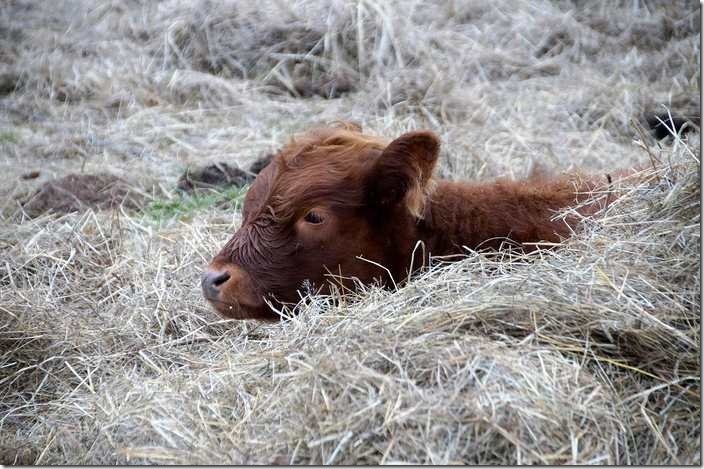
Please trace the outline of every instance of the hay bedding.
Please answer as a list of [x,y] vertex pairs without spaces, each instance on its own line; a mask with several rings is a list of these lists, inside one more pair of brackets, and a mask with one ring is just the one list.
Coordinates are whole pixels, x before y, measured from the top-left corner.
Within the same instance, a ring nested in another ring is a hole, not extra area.
[[[695,2],[437,2],[278,2],[194,3],[175,0],[157,3],[9,2],[0,9],[2,194],[0,240],[0,463],[7,463],[493,463],[700,463],[700,229],[699,129],[657,142],[641,128],[651,116],[670,110],[679,117],[699,116],[699,12]],[[638,164],[644,172],[615,189],[625,194],[597,220],[587,220],[563,246],[529,256],[469,252],[462,262],[436,265],[393,293],[371,287],[340,298],[306,297],[290,320],[274,325],[220,321],[203,303],[197,285],[199,270],[241,221],[236,205],[215,204],[155,220],[148,201],[178,200],[175,186],[185,169],[226,161],[243,169],[278,147],[290,133],[340,118],[359,121],[367,130],[390,136],[419,127],[435,129],[444,141],[440,175],[458,179],[525,176],[538,164],[558,172],[576,167],[600,172]],[[66,215],[46,213],[31,219],[22,214],[19,197],[70,173],[94,174],[106,171],[138,188],[147,200],[143,208],[82,209]],[[313,83],[344,76],[346,93],[295,92],[303,79]],[[21,177],[39,169],[38,178]]]

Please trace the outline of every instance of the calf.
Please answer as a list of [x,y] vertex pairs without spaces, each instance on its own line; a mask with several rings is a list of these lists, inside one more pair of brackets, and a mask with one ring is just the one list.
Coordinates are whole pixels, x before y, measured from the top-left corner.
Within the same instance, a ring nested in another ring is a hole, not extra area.
[[[353,287],[355,279],[363,283],[396,283],[427,262],[429,256],[446,256],[466,252],[465,248],[497,248],[508,240],[530,250],[539,242],[558,242],[569,234],[579,215],[554,220],[555,212],[588,199],[598,182],[575,175],[552,179],[539,177],[523,181],[502,180],[475,184],[434,179],[432,175],[438,158],[440,144],[436,135],[428,131],[409,132],[390,142],[363,134],[354,126],[312,130],[295,138],[277,154],[255,179],[244,200],[242,225],[210,264],[202,277],[202,288],[206,298],[220,314],[229,318],[275,320],[280,317],[270,306],[297,302],[301,288],[330,293],[333,284],[345,288]],[[590,215],[600,208],[598,204],[583,204],[576,213],[583,216]]]

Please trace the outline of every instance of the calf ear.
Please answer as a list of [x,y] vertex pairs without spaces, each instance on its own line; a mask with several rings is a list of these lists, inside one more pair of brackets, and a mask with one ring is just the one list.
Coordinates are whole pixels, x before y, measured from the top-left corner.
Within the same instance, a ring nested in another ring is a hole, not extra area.
[[404,201],[413,215],[421,218],[427,194],[431,188],[430,180],[438,157],[440,145],[438,137],[430,131],[418,131],[404,134],[393,141],[384,149],[369,175],[366,190],[367,204],[383,208],[389,208]]

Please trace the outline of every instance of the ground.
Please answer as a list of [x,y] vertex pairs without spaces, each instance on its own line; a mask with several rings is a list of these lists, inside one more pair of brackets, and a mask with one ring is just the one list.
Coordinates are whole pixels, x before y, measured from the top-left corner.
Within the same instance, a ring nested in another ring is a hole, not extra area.
[[[700,464],[700,10],[693,1],[366,1],[74,1],[6,1],[0,12],[0,464],[227,463],[581,463]],[[240,224],[239,207],[250,175],[295,132],[338,120],[355,121],[366,131],[392,138],[407,130],[432,129],[443,140],[438,177],[478,181],[497,177],[522,178],[535,170],[605,172],[637,166],[639,175],[612,188],[622,196],[605,212],[585,221],[559,246],[529,255],[467,251],[466,260],[434,267],[392,291],[369,287],[335,298],[308,295],[280,324],[222,321],[202,299],[198,280],[201,270]],[[235,184],[184,192],[182,174],[220,176]],[[674,114],[676,136],[653,118]],[[68,180],[83,202],[60,198]],[[42,193],[39,206],[27,202]]]

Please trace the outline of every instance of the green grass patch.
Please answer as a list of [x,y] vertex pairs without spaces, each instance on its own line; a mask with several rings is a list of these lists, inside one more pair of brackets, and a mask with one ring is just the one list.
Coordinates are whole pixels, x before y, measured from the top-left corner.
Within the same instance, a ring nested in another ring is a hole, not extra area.
[[0,131],[0,143],[6,143],[17,144],[19,141],[18,136],[15,132],[9,131]]
[[189,194],[183,194],[171,199],[165,199],[155,200],[148,204],[144,210],[146,217],[152,221],[158,223],[175,219],[186,220],[195,213],[216,206],[227,206],[236,210],[240,207],[249,186],[242,187],[234,187],[218,191],[204,192]]

